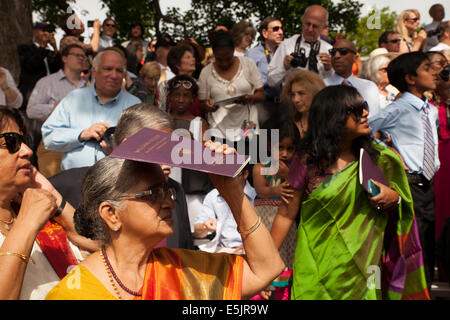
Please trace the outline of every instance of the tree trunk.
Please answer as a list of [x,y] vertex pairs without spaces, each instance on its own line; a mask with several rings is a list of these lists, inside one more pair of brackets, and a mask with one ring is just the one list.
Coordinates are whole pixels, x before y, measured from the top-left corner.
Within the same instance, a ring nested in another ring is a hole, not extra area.
[[32,0],[0,0],[0,53],[0,66],[1,66],[9,70],[17,84],[20,71],[19,59],[17,52],[17,45],[28,42],[32,40]]

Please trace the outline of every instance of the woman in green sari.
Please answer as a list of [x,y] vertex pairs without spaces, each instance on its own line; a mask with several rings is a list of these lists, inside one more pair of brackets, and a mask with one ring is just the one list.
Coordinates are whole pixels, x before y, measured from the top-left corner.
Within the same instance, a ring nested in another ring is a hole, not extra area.
[[[429,299],[424,277],[422,251],[417,235],[411,196],[402,162],[392,151],[372,141],[369,127],[367,105],[361,98],[356,89],[350,86],[329,86],[317,94],[312,103],[308,120],[308,130],[300,145],[298,154],[291,167],[288,181],[296,190],[292,202],[281,206],[274,221],[271,232],[276,245],[280,247],[290,227],[297,218],[298,227],[293,272],[291,299]],[[359,184],[358,163],[360,148],[364,148],[382,171],[389,182],[389,187],[375,181],[381,192],[372,198]]]

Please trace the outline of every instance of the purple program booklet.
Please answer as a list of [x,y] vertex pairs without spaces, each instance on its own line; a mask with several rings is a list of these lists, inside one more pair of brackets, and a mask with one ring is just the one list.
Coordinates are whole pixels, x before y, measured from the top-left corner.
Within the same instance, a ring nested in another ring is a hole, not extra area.
[[389,183],[381,170],[377,165],[371,158],[369,154],[362,148],[360,149],[359,170],[359,179],[361,184],[366,191],[371,194],[373,193],[372,187],[369,184],[369,180],[374,180],[383,184],[389,187]]
[[148,128],[143,128],[137,133],[130,137],[113,150],[110,156],[113,157],[144,162],[173,166],[225,176],[236,177],[250,160],[250,156],[235,154],[224,155],[224,154],[212,152],[209,148],[204,147],[203,143],[184,137]]

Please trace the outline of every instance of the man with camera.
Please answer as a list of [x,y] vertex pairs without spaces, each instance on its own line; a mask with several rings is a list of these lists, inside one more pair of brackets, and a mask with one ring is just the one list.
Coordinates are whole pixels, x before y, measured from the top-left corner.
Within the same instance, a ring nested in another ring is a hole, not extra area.
[[306,8],[302,21],[302,33],[289,38],[285,40],[281,43],[269,65],[267,79],[268,84],[272,87],[277,87],[281,85],[288,74],[298,68],[312,70],[318,73],[322,78],[326,78],[332,74],[331,61],[328,51],[332,46],[320,38],[320,34],[325,27],[328,20],[328,13],[326,9],[318,5],[313,5]]

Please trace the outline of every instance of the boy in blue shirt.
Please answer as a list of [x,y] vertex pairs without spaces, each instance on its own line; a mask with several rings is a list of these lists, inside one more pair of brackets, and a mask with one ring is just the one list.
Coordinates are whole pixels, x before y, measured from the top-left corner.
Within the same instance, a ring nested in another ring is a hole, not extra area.
[[440,165],[438,154],[438,136],[437,132],[438,120],[438,112],[436,108],[430,105],[424,95],[425,91],[436,89],[437,74],[433,69],[426,54],[422,52],[411,52],[399,56],[389,64],[387,70],[390,83],[402,93],[401,97],[389,105],[378,114],[369,120],[372,133],[379,131],[386,133],[390,136],[393,146],[401,156],[403,160],[412,195],[420,239],[422,246],[425,272],[429,289],[432,283],[434,270],[435,222],[434,197],[433,178]]

